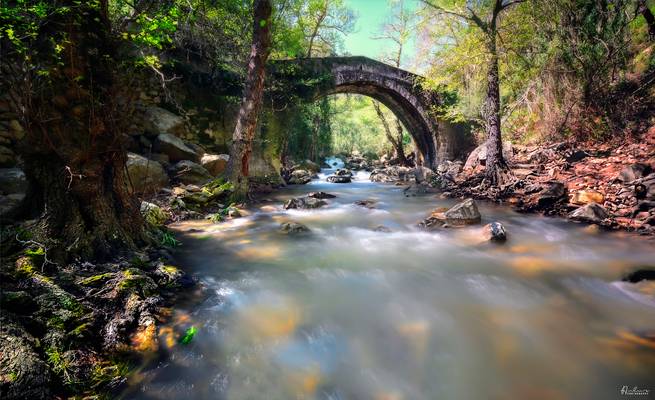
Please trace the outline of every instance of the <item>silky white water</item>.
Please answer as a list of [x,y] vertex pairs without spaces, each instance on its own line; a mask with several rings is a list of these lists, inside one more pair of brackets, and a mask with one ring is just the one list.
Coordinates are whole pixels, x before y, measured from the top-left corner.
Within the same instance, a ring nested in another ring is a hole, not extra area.
[[[158,336],[163,352],[133,375],[126,399],[367,399],[618,399],[622,386],[648,388],[655,394],[655,284],[644,282],[637,285],[618,282],[625,272],[655,263],[655,242],[625,233],[603,233],[559,219],[520,214],[499,206],[480,203],[483,222],[500,221],[506,226],[510,240],[499,246],[479,241],[478,227],[426,232],[415,227],[435,207],[451,206],[456,200],[440,200],[433,194],[406,198],[400,186],[371,183],[363,172],[350,184],[327,184],[325,170],[318,180],[307,185],[283,189],[252,208],[249,216],[218,224],[193,220],[175,225],[183,244],[178,253],[179,264],[198,277],[209,296],[177,306]],[[282,210],[283,200],[312,191],[324,191],[338,196],[318,210]],[[291,236],[278,232],[281,222],[298,221],[312,230],[305,236]],[[188,345],[179,344],[178,338],[193,325],[198,332]],[[378,201],[374,210],[351,204],[364,198]],[[381,224],[392,232],[374,231]]]

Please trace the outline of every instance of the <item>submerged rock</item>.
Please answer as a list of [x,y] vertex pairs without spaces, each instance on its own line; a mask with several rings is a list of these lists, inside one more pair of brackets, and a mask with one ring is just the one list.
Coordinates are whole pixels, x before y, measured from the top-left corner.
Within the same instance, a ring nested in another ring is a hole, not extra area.
[[377,201],[375,200],[370,199],[367,199],[363,200],[359,200],[354,202],[353,204],[363,207],[371,209],[375,208],[375,206],[377,203]]
[[297,222],[288,222],[282,223],[279,230],[281,233],[288,234],[294,234],[305,233],[311,231],[306,226]]
[[591,203],[578,208],[570,213],[569,213],[568,217],[574,220],[586,222],[599,223],[604,219],[609,218],[609,214],[603,207],[596,203]]
[[376,232],[380,232],[389,233],[393,231],[388,227],[384,225],[378,225],[372,230]]
[[294,198],[287,201],[284,205],[284,209],[313,209],[321,207],[328,204],[324,200],[311,197],[300,197],[298,198]]

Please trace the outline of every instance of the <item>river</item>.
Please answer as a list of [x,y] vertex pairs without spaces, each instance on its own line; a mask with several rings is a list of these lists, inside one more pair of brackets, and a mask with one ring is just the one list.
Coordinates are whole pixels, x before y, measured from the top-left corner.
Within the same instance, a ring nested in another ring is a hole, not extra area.
[[[509,241],[500,245],[479,242],[472,227],[431,232],[420,231],[415,224],[436,207],[453,205],[457,201],[440,199],[433,194],[405,198],[401,187],[370,182],[363,172],[350,184],[328,184],[324,174],[310,184],[282,189],[251,209],[249,216],[217,224],[206,221],[189,221],[173,225],[183,243],[177,257],[189,272],[197,276],[209,293],[200,300],[178,304],[171,314],[170,323],[160,329],[161,354],[133,374],[125,399],[360,399],[383,400],[438,399],[619,399],[621,387],[647,389],[655,398],[655,285],[650,281],[635,285],[618,282],[625,271],[655,263],[654,242],[626,233],[607,233],[559,219],[516,213],[503,206],[479,203],[484,222],[501,221],[507,229]],[[282,201],[312,191],[324,191],[338,196],[318,210],[283,210]],[[303,223],[312,231],[304,236],[282,235],[277,229],[285,220]],[[179,337],[192,326],[198,331],[189,344],[179,344]],[[377,201],[374,210],[352,204],[363,198]],[[379,224],[389,228],[391,232],[375,231]]]

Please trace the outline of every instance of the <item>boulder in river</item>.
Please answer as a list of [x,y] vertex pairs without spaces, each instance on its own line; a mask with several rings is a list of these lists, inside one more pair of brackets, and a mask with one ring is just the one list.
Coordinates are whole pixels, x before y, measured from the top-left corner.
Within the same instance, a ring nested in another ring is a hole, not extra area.
[[505,242],[507,238],[506,228],[499,222],[493,222],[486,225],[482,228],[482,233],[483,237],[486,241],[499,242]]
[[446,210],[442,208],[434,210],[431,215],[420,223],[419,226],[429,230],[441,227],[454,226],[462,226],[476,224],[481,221],[481,215],[478,210],[477,205],[473,199],[467,199]]
[[282,223],[279,230],[281,233],[288,234],[297,234],[309,232],[309,228],[308,228],[304,225],[297,222],[290,221],[292,222],[286,222]]
[[329,182],[334,183],[350,183],[351,181],[351,176],[343,175],[345,176],[332,175],[327,178],[328,183]]
[[481,220],[481,216],[476,203],[473,199],[467,199],[462,202],[457,204],[445,212],[444,215],[447,223],[451,225],[469,225],[479,223]]
[[297,169],[292,172],[287,181],[288,184],[305,184],[310,182],[312,178],[312,174],[306,170],[302,169]]
[[136,193],[141,194],[147,192],[156,192],[169,184],[169,178],[161,164],[156,161],[148,159],[137,154],[132,153],[128,153],[128,159],[126,165],[128,175],[131,186]]
[[296,198],[293,198],[287,201],[284,205],[284,209],[312,209],[319,208],[328,204],[324,200],[311,197],[300,197]]
[[603,207],[596,203],[591,203],[578,208],[570,213],[569,212],[568,218],[579,221],[595,223],[600,223],[603,219],[609,218],[609,214]]
[[202,166],[192,161],[187,160],[183,160],[172,166],[171,171],[175,179],[184,184],[196,184],[201,185],[206,183],[214,177]]
[[166,154],[169,158],[171,162],[175,162],[184,160],[188,160],[196,162],[199,161],[198,154],[190,147],[179,138],[170,134],[163,133],[158,135],[155,144],[155,150],[160,153]]
[[311,192],[306,196],[309,197],[315,198],[318,199],[324,199],[333,198],[337,197],[335,195],[320,191],[318,192]]

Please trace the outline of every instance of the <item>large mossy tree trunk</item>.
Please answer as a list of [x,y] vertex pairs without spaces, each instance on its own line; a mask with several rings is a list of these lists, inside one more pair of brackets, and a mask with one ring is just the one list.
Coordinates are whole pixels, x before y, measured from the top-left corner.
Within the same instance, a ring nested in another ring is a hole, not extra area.
[[92,2],[62,1],[61,7],[67,6],[67,12],[52,13],[39,31],[38,43],[45,48],[52,37],[64,37],[58,62],[50,65],[47,78],[35,92],[22,94],[25,107],[24,119],[27,134],[20,150],[25,162],[25,170],[31,186],[32,204],[41,205],[31,212],[38,215],[38,221],[32,230],[33,240],[44,246],[50,259],[57,262],[65,262],[77,257],[90,258],[111,258],[120,250],[133,249],[144,240],[144,226],[137,199],[129,194],[125,163],[127,156],[122,138],[130,103],[117,79],[114,44],[110,32],[106,1]]
[[502,140],[501,131],[500,108],[499,71],[499,62],[496,44],[496,33],[492,32],[489,36],[489,40],[488,49],[490,54],[487,75],[487,92],[484,105],[487,155],[485,167],[485,173],[486,177],[494,185],[498,185],[502,184],[507,165],[504,159],[502,151]]
[[270,0],[254,0],[253,35],[246,82],[243,96],[235,127],[226,176],[234,184],[234,200],[242,200],[247,197],[248,191],[249,162],[252,151],[252,144],[262,103],[265,73],[265,66],[270,52],[271,34],[271,18],[272,8]]

